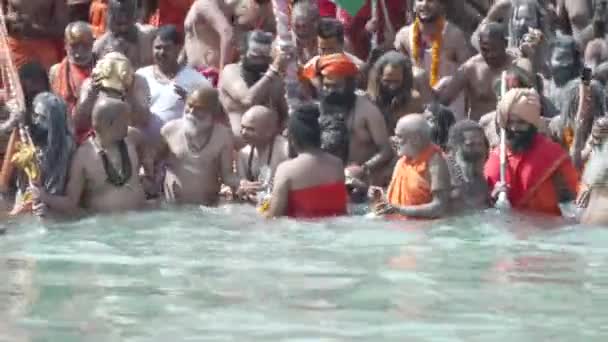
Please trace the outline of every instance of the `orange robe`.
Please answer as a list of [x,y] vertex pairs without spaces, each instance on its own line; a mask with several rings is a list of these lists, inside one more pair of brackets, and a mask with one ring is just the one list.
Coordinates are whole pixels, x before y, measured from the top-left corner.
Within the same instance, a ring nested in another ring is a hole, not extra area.
[[8,45],[11,52],[12,58],[16,68],[18,69],[25,64],[36,61],[43,65],[47,70],[60,61],[61,57],[56,41],[45,39],[16,38],[8,36]]
[[107,0],[92,0],[90,7],[89,16],[90,23],[92,27],[95,38],[98,38],[105,33],[106,29],[107,11],[108,7]]
[[176,26],[177,30],[182,33],[184,32],[184,22],[187,14],[194,1],[195,0],[159,0],[158,8],[149,19],[148,24],[158,27],[165,25],[172,25]]
[[[506,181],[509,186],[508,198],[513,208],[560,216],[559,199],[553,179],[556,172],[560,173],[570,193],[576,194],[579,180],[579,173],[574,166],[565,150],[558,144],[538,133],[528,151],[518,154],[514,154],[508,150],[507,155],[508,163],[506,173]],[[500,179],[500,156],[499,149],[495,148],[491,153],[485,167],[485,174],[489,187],[493,188]]]
[[395,167],[390,185],[389,185],[387,197],[390,204],[398,206],[405,206],[420,205],[430,203],[433,198],[431,185],[427,178],[429,165],[429,162],[436,153],[442,153],[440,147],[431,143],[415,160],[403,156],[398,162]]
[[[77,103],[78,97],[82,83],[91,75],[91,67],[84,68],[70,63],[66,56],[58,67],[55,76],[51,85],[53,92],[62,98],[68,106],[68,113],[72,116]],[[77,131],[76,133],[77,141],[81,141],[89,133],[89,129],[85,131]]]

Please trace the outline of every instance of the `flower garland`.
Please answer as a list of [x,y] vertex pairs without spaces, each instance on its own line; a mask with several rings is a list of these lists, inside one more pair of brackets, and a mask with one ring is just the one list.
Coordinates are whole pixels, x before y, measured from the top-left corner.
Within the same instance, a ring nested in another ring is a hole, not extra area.
[[[443,32],[445,25],[445,18],[439,17],[437,24],[438,26],[436,31],[432,38],[432,43],[431,58],[432,56],[431,67],[430,84],[433,88],[438,82],[440,77],[439,73]],[[421,24],[418,18],[416,18],[413,25],[413,50],[412,52],[414,60],[419,67],[422,67],[421,52],[421,45],[422,39],[420,26]]]

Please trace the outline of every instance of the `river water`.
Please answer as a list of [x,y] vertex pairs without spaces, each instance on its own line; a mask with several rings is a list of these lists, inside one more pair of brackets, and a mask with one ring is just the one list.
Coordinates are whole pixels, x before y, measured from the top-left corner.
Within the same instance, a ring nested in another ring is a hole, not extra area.
[[259,218],[253,209],[237,205],[213,209],[194,208],[91,218],[75,222],[43,225],[34,220],[4,223],[9,230],[0,240],[0,341],[131,341],[468,341],[607,341],[608,331],[608,230],[559,225],[549,220],[499,215],[495,212],[437,222],[391,222],[353,217],[318,222],[266,221]]

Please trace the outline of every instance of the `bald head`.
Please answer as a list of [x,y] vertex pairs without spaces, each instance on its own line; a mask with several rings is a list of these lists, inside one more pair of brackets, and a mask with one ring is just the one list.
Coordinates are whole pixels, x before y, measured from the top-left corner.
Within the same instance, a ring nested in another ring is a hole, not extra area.
[[82,21],[77,21],[68,24],[65,29],[64,34],[64,38],[66,43],[87,42],[94,42],[94,37],[93,32],[90,25],[86,22]]
[[186,101],[188,106],[193,107],[199,108],[204,110],[216,114],[219,110],[221,105],[219,99],[219,92],[215,88],[208,86],[204,86],[197,89],[190,93]]
[[92,51],[94,40],[95,41],[91,27],[88,23],[81,21],[77,21],[67,25],[64,34],[65,49],[70,62],[80,66],[87,66],[91,64],[93,60],[93,55]]
[[414,158],[418,156],[418,154],[431,144],[431,127],[425,118],[422,114],[410,114],[401,118],[397,123],[395,131],[395,135],[397,139],[399,154],[410,158]]
[[246,111],[241,120],[241,135],[247,144],[260,145],[270,143],[275,136],[277,132],[279,118],[277,112],[264,106],[257,105],[252,107],[247,111]]
[[128,114],[130,107],[127,103],[115,98],[102,97],[97,100],[92,111],[92,126],[97,134],[102,138],[117,140],[124,138],[124,137],[128,128]]
[[507,37],[507,33],[505,28],[502,24],[495,22],[490,21],[483,24],[480,29],[479,34],[480,39],[482,39],[481,36],[485,37],[489,39],[493,39],[506,41]]

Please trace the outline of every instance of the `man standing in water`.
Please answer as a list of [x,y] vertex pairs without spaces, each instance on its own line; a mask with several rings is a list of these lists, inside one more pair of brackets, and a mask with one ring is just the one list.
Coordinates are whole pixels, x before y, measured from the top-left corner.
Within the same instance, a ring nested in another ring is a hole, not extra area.
[[431,142],[431,129],[425,118],[419,114],[411,114],[400,119],[395,130],[395,136],[398,147],[400,158],[395,167],[392,179],[388,189],[386,202],[379,203],[375,209],[376,214],[383,215],[391,215],[395,214],[407,218],[439,218],[445,215],[449,202],[449,193],[451,188],[449,170],[440,148]]
[[161,130],[161,144],[156,154],[155,161],[165,161],[166,167],[166,173],[164,187],[164,195],[168,202],[180,204],[198,204],[208,206],[218,205],[220,188],[222,183],[228,185],[234,192],[239,186],[239,180],[233,171],[233,155],[234,151],[232,136],[229,128],[214,122],[214,118],[220,110],[220,104],[217,90],[210,87],[204,87],[194,91],[187,97],[185,112],[182,118],[168,122]]
[[274,173],[278,165],[289,158],[289,149],[287,139],[277,133],[278,129],[279,119],[277,113],[267,107],[259,106],[254,106],[245,113],[242,119],[241,126],[241,134],[244,141],[247,145],[241,149],[238,155],[237,166],[238,173],[240,178],[253,182],[265,177],[271,177]]
[[325,116],[332,116],[338,119],[344,127],[341,131],[346,132],[348,149],[347,156],[348,163],[353,177],[359,179],[370,179],[373,185],[384,185],[383,175],[388,163],[392,160],[393,154],[385,121],[382,114],[366,95],[360,95],[355,92],[358,69],[348,57],[341,53],[323,56],[319,59],[318,69],[322,84],[321,95],[321,119]]
[[93,110],[92,120],[94,136],[89,138],[78,148],[72,161],[65,196],[50,194],[40,188],[36,197],[51,210],[63,213],[67,215],[73,215],[83,208],[94,213],[103,213],[125,211],[141,209],[145,204],[145,196],[138,173],[141,159],[143,142],[141,134],[135,129],[129,129],[127,123],[127,113],[130,107],[120,100],[108,98],[98,100]]
[[489,152],[489,145],[482,128],[478,123],[468,120],[464,120],[455,124],[450,130],[448,148],[449,150],[446,159],[447,165],[450,172],[452,184],[451,199],[452,209],[456,211],[482,209],[489,207],[490,203],[489,189],[484,174],[484,165]]
[[506,129],[507,145],[507,163],[506,184],[500,183],[500,157],[499,148],[493,149],[485,166],[485,173],[488,184],[493,189],[492,197],[496,197],[500,191],[507,190],[509,200],[513,208],[548,214],[560,215],[559,203],[575,199],[578,185],[578,173],[568,155],[561,146],[538,133],[538,129],[541,125],[541,108],[539,94],[533,89],[514,88],[508,91],[499,102],[496,113],[499,127]]
[[50,83],[54,93],[60,96],[68,104],[68,114],[70,118],[77,102],[81,86],[90,75],[93,67],[93,58],[92,49],[94,41],[93,33],[89,25],[85,22],[75,22],[69,24],[65,30],[65,47],[67,55],[60,63],[56,64],[50,69],[49,74]]

